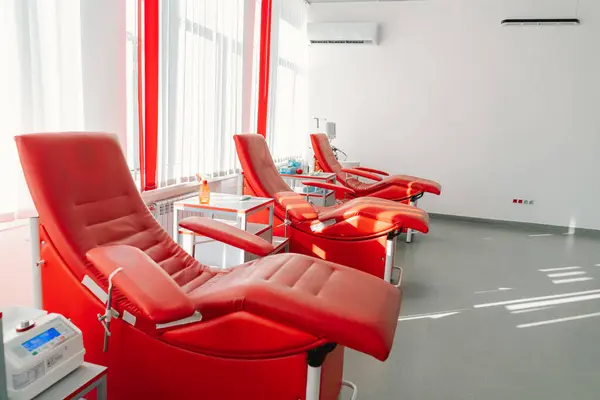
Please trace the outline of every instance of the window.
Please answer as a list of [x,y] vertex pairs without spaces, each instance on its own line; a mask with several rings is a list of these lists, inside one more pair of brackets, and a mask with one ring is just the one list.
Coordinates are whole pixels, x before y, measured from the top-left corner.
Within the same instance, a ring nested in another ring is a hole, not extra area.
[[271,61],[272,65],[271,70],[270,118],[267,138],[273,157],[277,161],[292,157],[303,156],[308,146],[308,88],[307,75],[308,53],[308,42],[306,33],[308,5],[302,0],[273,0],[274,5],[272,50]]
[[138,77],[140,72],[140,66],[138,60],[138,47],[140,41],[138,37],[138,0],[126,0],[126,73],[127,124],[126,141],[126,157],[132,175],[137,182],[140,178],[139,127]]
[[206,177],[225,176],[236,172],[237,161],[232,136],[241,131],[243,115],[244,59],[244,15],[249,2],[242,0],[173,0],[161,2],[159,102],[158,163],[158,181],[160,187],[196,180],[196,173]]
[[[159,9],[153,10],[161,17],[156,26],[158,33],[158,130],[153,132],[144,132],[146,143],[152,144],[150,152],[155,150],[153,139],[157,139],[157,182],[159,187],[195,181],[198,174],[205,178],[228,176],[237,172],[239,167],[232,136],[238,133],[256,130],[257,108],[261,4],[260,0],[166,0],[158,3]],[[307,148],[307,56],[306,23],[307,5],[301,0],[275,0],[273,32],[272,58],[277,66],[271,68],[271,108],[269,112],[269,130],[275,133],[266,137],[277,160],[304,154],[302,149]],[[130,4],[128,12],[128,102],[129,106],[127,155],[132,171],[139,172],[139,137],[138,106],[136,101],[137,75],[145,73],[136,60],[136,47],[138,43],[134,5]],[[144,154],[146,160],[154,160],[151,154]]]

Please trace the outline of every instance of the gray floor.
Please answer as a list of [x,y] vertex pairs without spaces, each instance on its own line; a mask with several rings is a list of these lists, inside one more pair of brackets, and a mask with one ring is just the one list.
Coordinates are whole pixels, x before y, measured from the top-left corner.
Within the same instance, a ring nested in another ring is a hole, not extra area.
[[[409,318],[399,322],[392,354],[385,364],[347,349],[344,378],[358,384],[359,399],[462,399],[600,399],[600,291],[553,299],[541,299],[532,301],[564,300],[564,304],[542,305],[550,308],[522,308],[525,312],[513,313],[503,304],[486,307],[474,307],[478,305],[600,289],[600,245],[598,238],[557,234],[550,236],[529,236],[547,233],[480,223],[434,220],[429,234],[417,236],[414,244],[398,244],[397,263],[404,266],[402,318]],[[526,324],[572,317],[582,317],[533,327]],[[553,280],[593,277],[588,281],[556,284]],[[551,277],[547,274],[581,272],[578,276]],[[577,269],[544,272],[539,269],[565,268],[571,266],[581,267]],[[513,304],[534,307],[532,303],[522,301]],[[341,399],[349,399],[349,391],[345,388]],[[492,291],[500,288],[512,288],[504,291]]]

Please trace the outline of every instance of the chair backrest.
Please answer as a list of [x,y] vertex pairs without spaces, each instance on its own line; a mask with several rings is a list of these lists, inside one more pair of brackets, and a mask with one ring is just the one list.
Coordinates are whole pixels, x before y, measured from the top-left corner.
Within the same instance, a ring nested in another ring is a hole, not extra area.
[[258,134],[240,134],[234,135],[234,139],[238,155],[246,181],[253,193],[258,196],[277,199],[276,203],[275,212],[279,218],[286,219],[286,207],[290,212],[287,218],[294,220],[297,217],[296,212],[291,212],[290,207],[303,216],[299,220],[307,220],[315,219],[317,215],[311,204],[306,201],[305,197],[299,194],[295,194],[279,173],[274,163],[267,144],[264,138]]
[[267,144],[264,138],[258,134],[236,134],[234,138],[238,156],[246,179],[254,193],[258,196],[270,198],[275,198],[276,193],[286,192],[290,192],[291,188],[289,186],[280,175],[274,163]]
[[[113,244],[127,244],[141,249],[171,275],[190,267],[201,270],[206,268],[198,263],[177,245],[154,219],[140,197],[117,139],[114,135],[99,133],[67,132],[61,133],[23,135],[16,138],[20,158],[27,183],[42,224],[51,241],[74,274],[80,278],[86,274],[98,277],[98,273],[85,256],[91,248]],[[177,282],[181,285],[187,282]]]
[[331,146],[327,135],[325,134],[319,133],[310,135],[312,145],[315,156],[319,164],[324,172],[335,173],[338,181],[345,182],[347,178],[347,174],[342,171],[342,166],[336,158],[333,150]]
[[313,148],[317,160],[325,172],[336,173],[340,173],[343,167],[335,157],[335,155],[328,138],[326,134],[312,134],[310,135]]

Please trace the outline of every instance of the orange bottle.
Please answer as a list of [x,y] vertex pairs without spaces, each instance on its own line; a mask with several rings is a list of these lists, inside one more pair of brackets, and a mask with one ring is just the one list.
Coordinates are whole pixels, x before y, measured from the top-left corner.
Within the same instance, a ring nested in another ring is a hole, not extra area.
[[199,199],[201,204],[209,204],[210,202],[210,191],[207,180],[203,180],[201,185],[200,188]]

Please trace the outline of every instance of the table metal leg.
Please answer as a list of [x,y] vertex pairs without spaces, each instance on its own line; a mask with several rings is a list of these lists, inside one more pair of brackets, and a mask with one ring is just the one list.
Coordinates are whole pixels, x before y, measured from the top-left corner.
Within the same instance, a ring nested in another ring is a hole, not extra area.
[[107,400],[107,377],[108,376],[104,375],[95,382],[80,392],[75,395],[75,397],[71,397],[76,400],[84,399],[86,395],[95,390],[97,395],[97,400]]
[[178,220],[179,218],[179,212],[176,208],[173,211],[173,230],[172,234],[173,239],[178,245],[180,244]]
[[237,217],[237,221],[236,221],[239,228],[244,231],[247,231],[247,219],[246,214],[238,214]]
[[[412,243],[413,231],[412,229],[407,229],[406,236],[406,243]],[[416,200],[410,202],[410,206],[416,207],[417,206],[417,202]]]
[[[223,269],[227,268],[227,255],[228,245],[224,243],[221,243],[222,247],[222,257],[221,266]],[[240,251],[242,254],[242,258],[243,256],[243,251],[241,250]]]
[[99,379],[97,389],[97,400],[107,400],[107,378],[108,377],[104,376],[103,377]]
[[195,257],[196,237],[196,235],[190,232],[189,234],[179,235],[179,243],[180,247],[184,249],[187,253],[194,257]]
[[43,309],[42,304],[42,285],[41,270],[43,263],[41,260],[41,247],[39,232],[39,217],[33,217],[29,219],[30,235],[30,239],[32,262],[33,290],[34,301],[33,304],[36,309]]
[[[247,215],[245,214],[237,214],[236,222],[238,227],[243,231],[247,231]],[[245,263],[246,257],[245,251],[241,250],[240,251],[240,264],[241,264]]]

